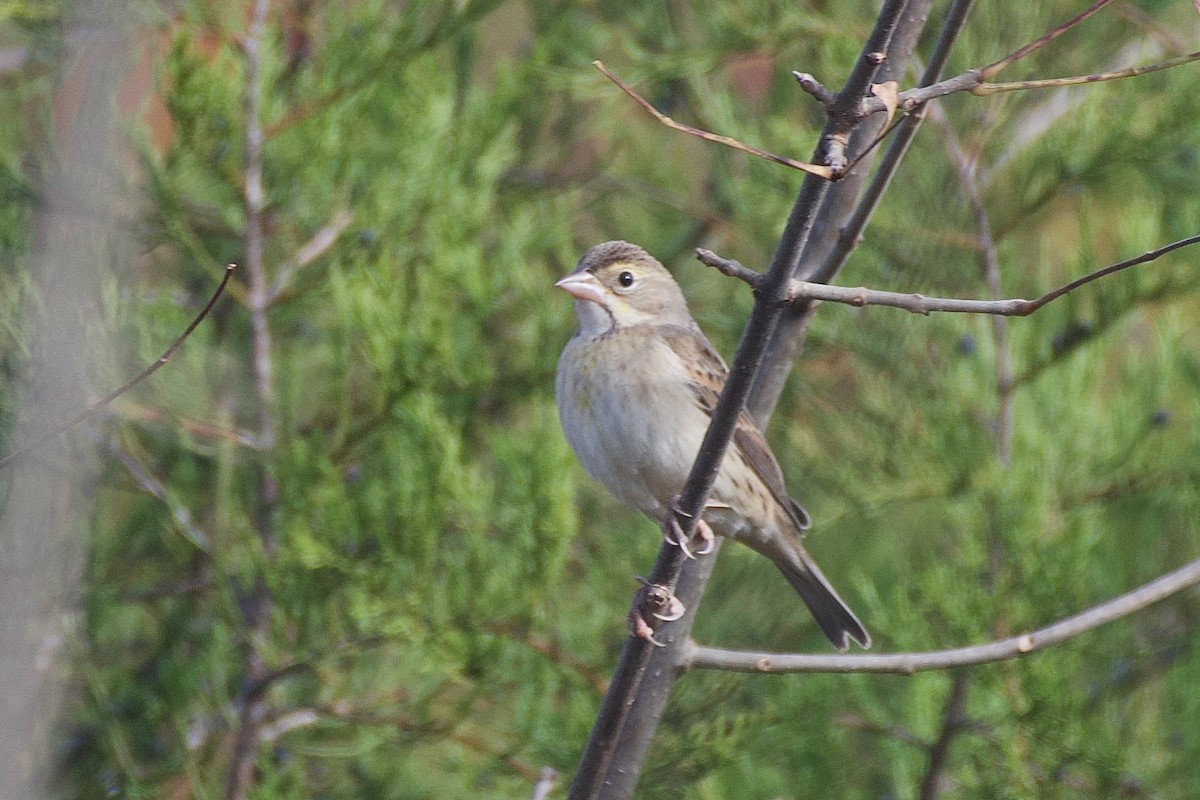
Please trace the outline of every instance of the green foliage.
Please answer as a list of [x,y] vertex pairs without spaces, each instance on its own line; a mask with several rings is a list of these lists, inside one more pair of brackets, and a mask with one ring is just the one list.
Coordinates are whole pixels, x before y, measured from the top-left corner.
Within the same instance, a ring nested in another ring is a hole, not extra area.
[[[220,796],[226,781],[251,649],[273,674],[250,797],[525,797],[543,764],[570,778],[621,640],[628,597],[658,543],[653,531],[583,478],[559,433],[552,398],[554,361],[573,324],[569,304],[549,287],[586,245],[612,237],[640,242],[676,270],[704,329],[730,354],[751,301],[744,287],[697,268],[690,251],[699,244],[758,268],[767,263],[800,181],[794,174],[659,127],[588,65],[598,57],[674,118],[805,160],[823,118],[788,76],[796,68],[839,86],[873,20],[874,4],[704,3],[366,2],[281,10],[262,43],[266,261],[271,282],[290,274],[268,311],[274,388],[264,409],[254,387],[244,276],[165,370],[118,404],[103,434],[117,453],[96,496],[62,758],[65,796]],[[814,513],[811,548],[886,652],[973,644],[1043,625],[1102,601],[1195,557],[1200,534],[1200,345],[1195,257],[1183,254],[1093,283],[1026,319],[1007,320],[1002,345],[989,318],[912,316],[893,309],[822,308],[769,432],[795,495]],[[1195,172],[1200,110],[1194,66],[1079,90],[946,99],[950,130],[973,156],[1001,267],[1002,294],[1027,297],[1200,228]],[[947,797],[1193,797],[1200,791],[1195,597],[1172,600],[1041,654],[968,671],[965,722],[953,739],[941,781]],[[639,788],[639,797],[916,797],[946,713],[949,676],[750,676],[696,672],[679,681]],[[245,260],[243,9],[187,4],[163,22],[157,89],[171,122],[167,146],[143,145],[140,269],[112,276],[113,327],[134,342],[135,363],[149,362],[180,332],[227,262]],[[839,283],[948,296],[986,296],[973,220],[934,124],[928,121]],[[696,623],[698,641],[759,651],[826,647],[769,563],[727,546]],[[32,110],[25,126],[0,126],[0,376],[10,377],[26,357],[17,319],[27,296],[40,117]],[[1102,70],[1124,46],[1155,38],[1120,16],[1103,14],[1014,67],[1005,80]],[[950,70],[993,62],[1078,10],[1059,1],[1024,10],[977,8]],[[1012,431],[998,434],[998,366],[1012,360]],[[30,74],[0,88],[15,106],[46,96],[47,78]],[[350,220],[310,264],[295,255],[343,214]],[[1152,10],[1157,37],[1187,23],[1185,4]],[[270,599],[268,623],[256,631],[246,617],[256,590]],[[274,441],[259,439],[262,414],[273,420]],[[0,395],[0,426],[14,414]]]

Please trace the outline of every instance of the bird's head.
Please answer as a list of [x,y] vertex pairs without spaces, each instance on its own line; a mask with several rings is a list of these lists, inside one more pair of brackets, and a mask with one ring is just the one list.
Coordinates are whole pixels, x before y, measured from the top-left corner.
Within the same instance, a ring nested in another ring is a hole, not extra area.
[[575,270],[554,284],[574,297],[581,334],[598,335],[617,328],[647,324],[691,325],[691,319],[685,299],[679,287],[662,264],[638,246],[622,241],[610,241],[590,248],[583,254]]

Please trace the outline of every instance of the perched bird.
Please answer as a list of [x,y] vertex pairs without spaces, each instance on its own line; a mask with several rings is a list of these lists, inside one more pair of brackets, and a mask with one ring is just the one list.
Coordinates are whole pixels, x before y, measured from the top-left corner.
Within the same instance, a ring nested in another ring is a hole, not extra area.
[[[677,527],[675,502],[696,456],[727,375],[727,367],[692,318],[680,289],[664,266],[637,245],[614,240],[587,249],[574,271],[554,284],[572,295],[580,327],[560,355],[556,378],[556,400],[564,434],[586,471],[618,498],[660,523],[667,537]],[[867,648],[871,638],[801,545],[802,531],[810,526],[809,515],[787,494],[780,468],[761,432],[743,410],[696,532],[711,538],[712,532],[740,541],[767,557],[779,568],[809,608],[824,633],[838,650],[845,650],[850,638]]]

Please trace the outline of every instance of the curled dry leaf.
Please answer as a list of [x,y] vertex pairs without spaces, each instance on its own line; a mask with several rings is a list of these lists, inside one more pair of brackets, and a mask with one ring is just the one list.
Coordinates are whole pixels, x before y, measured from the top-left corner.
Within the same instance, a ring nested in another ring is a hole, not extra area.
[[[885,127],[890,124],[899,105],[899,83],[895,81],[889,81],[883,83],[875,84],[871,84],[871,92],[884,103],[887,113]],[[1199,3],[1200,0],[1194,0]]]

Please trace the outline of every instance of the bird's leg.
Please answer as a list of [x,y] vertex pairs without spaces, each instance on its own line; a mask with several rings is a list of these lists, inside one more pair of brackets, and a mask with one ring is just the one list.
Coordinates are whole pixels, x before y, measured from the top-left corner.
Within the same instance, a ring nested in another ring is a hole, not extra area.
[[638,575],[641,586],[635,593],[628,617],[630,634],[647,641],[656,646],[665,646],[654,638],[654,627],[649,617],[664,621],[675,621],[682,617],[686,610],[684,606],[669,587],[651,583]]

